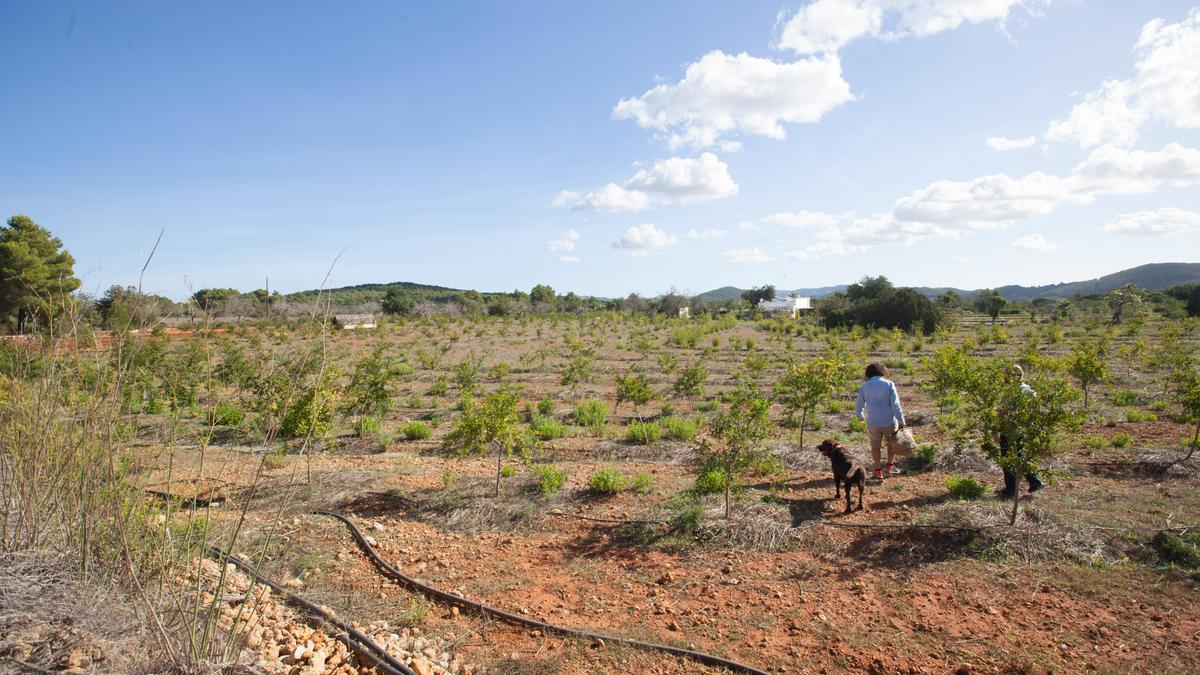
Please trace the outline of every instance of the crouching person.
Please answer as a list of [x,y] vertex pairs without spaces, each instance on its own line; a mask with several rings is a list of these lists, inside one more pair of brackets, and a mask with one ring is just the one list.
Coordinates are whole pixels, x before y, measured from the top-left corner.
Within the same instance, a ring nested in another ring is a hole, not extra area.
[[[1024,371],[1020,365],[1014,364],[1008,367],[1007,373],[1010,383],[1017,386],[1021,396],[1037,396],[1037,392],[1024,381]],[[1020,454],[1023,450],[1023,442],[1018,431],[1010,435],[1002,433],[999,436],[999,446],[1002,455],[1008,455],[1012,450]],[[1014,472],[1008,468],[1002,467],[1004,478],[1004,488],[997,493],[1006,497],[1014,497],[1017,491],[1017,482],[1018,478]],[[1044,485],[1035,471],[1024,475],[1030,493],[1036,492],[1043,489]],[[1001,401],[1000,414],[1002,421],[1016,402],[1010,399]]]

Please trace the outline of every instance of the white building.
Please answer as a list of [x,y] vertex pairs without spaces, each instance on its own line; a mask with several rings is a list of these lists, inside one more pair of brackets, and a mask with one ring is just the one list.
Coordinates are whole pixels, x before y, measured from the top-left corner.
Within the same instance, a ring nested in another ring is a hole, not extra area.
[[772,315],[790,314],[791,318],[798,318],[803,311],[812,309],[811,301],[811,297],[792,296],[788,296],[783,298],[777,298],[774,300],[761,302],[758,306],[764,313]]

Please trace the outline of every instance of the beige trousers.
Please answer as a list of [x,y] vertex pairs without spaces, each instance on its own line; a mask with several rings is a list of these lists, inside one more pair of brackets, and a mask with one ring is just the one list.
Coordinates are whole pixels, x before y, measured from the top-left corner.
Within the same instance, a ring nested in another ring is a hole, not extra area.
[[887,439],[887,463],[892,465],[896,440],[896,434],[894,426],[882,427],[868,426],[868,436],[875,469],[881,469],[881,447],[885,438]]

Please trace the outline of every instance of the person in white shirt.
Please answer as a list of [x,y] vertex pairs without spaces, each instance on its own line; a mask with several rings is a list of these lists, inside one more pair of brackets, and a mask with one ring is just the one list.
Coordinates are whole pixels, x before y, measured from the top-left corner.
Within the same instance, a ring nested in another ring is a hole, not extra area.
[[[1034,389],[1024,382],[1024,370],[1019,364],[1013,364],[1008,367],[1007,375],[1013,384],[1019,384],[1020,395],[1037,397],[1037,393]],[[1017,476],[1007,468],[1002,468],[1004,479],[1004,488],[998,491],[999,496],[1012,497],[1017,493]],[[1012,447],[1019,452],[1023,450],[1021,438],[1009,438],[1004,434],[1000,434],[999,439],[1000,453],[1007,454]],[[1031,472],[1025,475],[1029,492],[1033,493],[1045,488],[1036,472]],[[1001,415],[1005,415],[1005,409],[1012,405],[1007,400],[1001,402]]]
[[[869,440],[874,464],[874,479],[882,479],[885,475],[894,475],[902,472],[895,466],[893,461],[896,438],[896,432],[906,426],[904,414],[895,384],[887,378],[888,370],[882,363],[875,362],[868,365],[865,370],[865,380],[858,393],[856,400],[856,415],[867,422]],[[887,462],[886,467],[881,464],[881,447],[885,438],[887,442]]]

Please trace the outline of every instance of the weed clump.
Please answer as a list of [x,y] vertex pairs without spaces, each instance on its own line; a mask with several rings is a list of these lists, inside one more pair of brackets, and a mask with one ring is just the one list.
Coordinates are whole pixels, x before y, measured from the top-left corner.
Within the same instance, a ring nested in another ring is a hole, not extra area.
[[594,493],[601,495],[613,495],[625,489],[627,482],[627,477],[614,466],[609,466],[598,471],[590,476],[588,482],[589,489]]
[[655,423],[651,422],[631,422],[627,429],[626,436],[626,440],[639,445],[648,445],[658,441],[662,433],[662,427]]
[[567,478],[567,474],[564,470],[552,465],[536,465],[530,469],[535,478],[542,496],[549,497],[560,491]]
[[951,476],[946,479],[945,483],[951,497],[958,500],[973,500],[983,496],[986,491],[986,487],[970,477],[956,476]]
[[432,433],[432,429],[423,422],[413,421],[402,425],[399,430],[399,435],[402,439],[407,441],[422,440],[428,439]]

